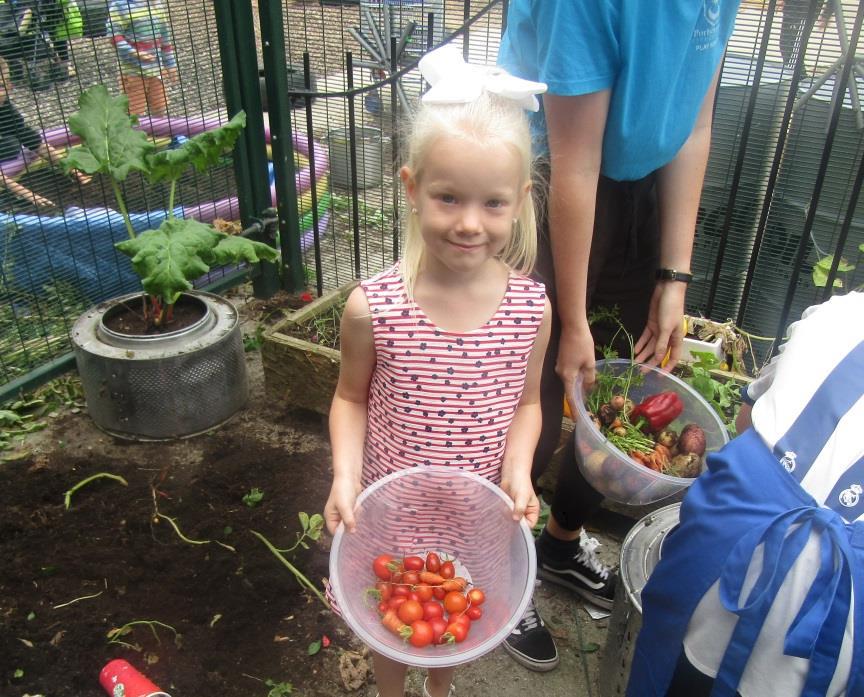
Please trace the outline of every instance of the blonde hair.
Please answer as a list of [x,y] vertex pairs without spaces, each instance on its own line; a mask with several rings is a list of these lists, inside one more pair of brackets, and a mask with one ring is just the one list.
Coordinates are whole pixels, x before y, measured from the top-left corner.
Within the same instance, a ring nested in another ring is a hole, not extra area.
[[[524,110],[514,102],[484,91],[478,99],[466,104],[431,105],[423,104],[415,115],[407,137],[407,165],[416,182],[422,178],[424,161],[435,141],[444,136],[463,138],[485,146],[496,144],[513,149],[519,156],[521,185],[532,180],[531,136]],[[527,275],[533,270],[537,252],[537,230],[533,196],[528,192],[525,196],[508,242],[500,256],[501,261],[516,273]],[[421,234],[418,215],[405,215],[405,240],[401,269],[407,297],[412,300],[414,287],[423,259],[424,245]]]

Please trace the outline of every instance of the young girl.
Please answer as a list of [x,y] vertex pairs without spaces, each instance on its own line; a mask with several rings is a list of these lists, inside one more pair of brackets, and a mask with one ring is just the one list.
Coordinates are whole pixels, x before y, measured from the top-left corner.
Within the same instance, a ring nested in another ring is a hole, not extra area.
[[[341,371],[330,414],[334,478],[324,515],[331,534],[341,521],[350,532],[355,526],[353,511],[358,492],[392,471],[421,465],[446,465],[473,471],[500,485],[515,502],[514,516],[535,523],[540,509],[530,479],[531,461],[540,430],[539,378],[551,320],[544,286],[526,277],[536,256],[536,229],[531,194],[530,135],[521,106],[537,104],[533,96],[546,86],[512,78],[501,71],[467,66],[455,50],[447,47],[426,55],[419,67],[432,86],[415,118],[408,142],[408,161],[400,173],[410,207],[403,261],[362,283],[348,298],[341,326]],[[406,666],[373,652],[379,697],[402,697]],[[452,695],[452,668],[430,669],[423,697]]]

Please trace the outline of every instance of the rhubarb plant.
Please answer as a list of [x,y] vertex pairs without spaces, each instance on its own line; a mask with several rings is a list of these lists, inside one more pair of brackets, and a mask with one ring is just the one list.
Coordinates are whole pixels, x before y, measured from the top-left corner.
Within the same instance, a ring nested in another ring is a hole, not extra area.
[[[191,167],[200,172],[217,164],[222,156],[231,150],[245,125],[245,113],[240,112],[225,124],[192,137],[175,149],[158,150],[148,135],[137,127],[138,119],[128,114],[128,98],[124,95],[112,96],[103,85],[97,85],[80,94],[79,110],[69,118],[68,129],[80,138],[81,144],[71,149],[62,164],[66,171],[76,169],[91,175],[103,174],[109,179],[119,211],[123,217],[129,238],[115,245],[117,249],[129,257],[145,291],[145,316],[156,326],[170,322],[173,305],[182,293],[192,289],[192,281],[207,272],[211,266],[276,259],[277,251],[268,245],[242,237],[219,232],[210,225],[191,219],[176,217],[174,207],[178,180]],[[122,192],[122,184],[133,170],[139,172],[152,184],[168,182],[167,216],[158,229],[138,233],[134,230]]]

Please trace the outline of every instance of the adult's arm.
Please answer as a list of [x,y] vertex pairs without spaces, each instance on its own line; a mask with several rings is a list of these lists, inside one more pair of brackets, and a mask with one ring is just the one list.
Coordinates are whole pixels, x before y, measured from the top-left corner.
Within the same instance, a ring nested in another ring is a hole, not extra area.
[[329,415],[329,423],[333,465],[333,483],[324,511],[324,518],[329,531],[333,534],[341,520],[349,531],[355,528],[353,509],[360,490],[364,447],[367,426],[368,390],[375,363],[375,355],[372,329],[371,314],[364,291],[358,287],[353,291],[347,300],[341,323],[340,336],[341,359],[339,379]]
[[[710,147],[713,104],[720,71],[719,67],[703,100],[693,130],[675,158],[659,170],[657,182],[661,237],[659,267],[689,272],[698,209]],[[680,355],[683,338],[682,320],[687,285],[679,281],[658,281],[651,299],[646,327],[634,346],[635,360],[652,365],[659,365],[669,350],[670,358],[665,367],[668,371],[675,367]]]
[[555,270],[558,315],[563,326],[555,369],[564,384],[566,394],[571,396],[577,374],[581,372],[587,385],[594,382],[594,344],[587,318],[586,292],[588,264],[594,225],[596,197],[601,164],[603,137],[609,105],[610,90],[604,90],[577,96],[545,95],[543,99],[547,126],[551,169],[549,192],[549,232]]

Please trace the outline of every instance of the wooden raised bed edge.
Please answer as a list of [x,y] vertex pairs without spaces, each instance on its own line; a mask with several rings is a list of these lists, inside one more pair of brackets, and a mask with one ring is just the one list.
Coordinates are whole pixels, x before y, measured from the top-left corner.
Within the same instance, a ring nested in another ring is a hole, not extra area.
[[266,394],[269,399],[289,404],[294,407],[313,411],[327,416],[338,379],[340,364],[340,351],[300,339],[290,334],[287,330],[306,324],[317,315],[328,310],[347,297],[356,286],[357,282],[352,282],[322,296],[305,306],[289,314],[264,334],[261,350]]

